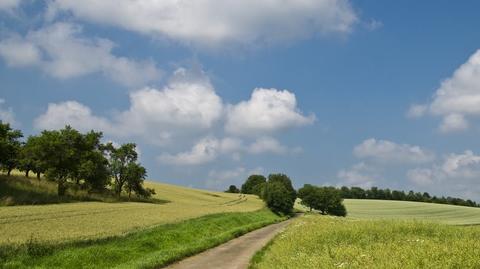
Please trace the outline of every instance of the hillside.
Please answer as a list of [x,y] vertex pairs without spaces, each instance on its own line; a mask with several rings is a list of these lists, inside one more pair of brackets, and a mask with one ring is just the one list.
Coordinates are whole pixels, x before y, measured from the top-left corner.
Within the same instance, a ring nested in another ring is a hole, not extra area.
[[146,186],[155,188],[156,192],[155,198],[169,201],[163,204],[128,202],[105,203],[101,202],[83,202],[45,205],[33,205],[0,207],[0,230],[3,234],[0,238],[0,244],[15,243],[22,243],[32,239],[39,242],[53,242],[83,239],[93,239],[124,234],[136,230],[161,224],[170,223],[214,213],[229,212],[249,212],[264,208],[263,202],[255,196],[223,193],[188,188],[161,183],[147,182]]
[[368,219],[416,219],[424,221],[433,221],[447,224],[460,225],[469,225],[480,224],[480,208],[449,205],[418,202],[375,200],[346,199],[344,202],[347,208],[349,218]]

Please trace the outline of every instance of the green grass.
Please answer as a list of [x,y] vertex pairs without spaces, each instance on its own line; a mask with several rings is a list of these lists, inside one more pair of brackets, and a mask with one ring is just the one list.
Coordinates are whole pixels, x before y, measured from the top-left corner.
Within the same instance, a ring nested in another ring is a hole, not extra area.
[[456,226],[430,222],[424,222],[412,220],[364,220],[323,216],[316,214],[309,214],[293,221],[286,230],[275,239],[266,250],[259,253],[252,262],[251,268],[259,269],[272,268],[399,268],[480,268],[480,226]]
[[414,219],[426,221],[441,222],[439,223],[458,225],[473,225],[480,224],[480,208],[439,204],[415,202],[397,201],[369,200],[346,199],[344,202],[346,206],[349,218],[362,219]]
[[245,233],[282,219],[268,210],[264,209],[259,211],[244,213],[229,213],[215,214],[188,220],[174,224],[168,224],[118,237],[84,242],[72,242],[67,244],[53,245],[35,242],[28,242],[20,246],[3,248],[1,254],[4,268],[89,268],[152,268],[164,265],[212,247]]

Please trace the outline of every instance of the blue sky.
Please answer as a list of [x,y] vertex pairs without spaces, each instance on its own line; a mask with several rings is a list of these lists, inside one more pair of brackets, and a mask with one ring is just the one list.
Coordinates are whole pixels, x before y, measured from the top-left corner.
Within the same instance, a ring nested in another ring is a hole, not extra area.
[[479,133],[480,99],[480,37],[478,33],[480,2],[463,1],[454,5],[449,1],[349,1],[345,0],[263,1],[143,1],[142,5],[129,1],[31,0],[2,0],[0,7],[0,118],[23,130],[27,135],[69,124],[83,131],[93,129],[105,131],[105,139],[120,143],[132,141],[138,143],[142,163],[147,167],[150,179],[190,186],[221,190],[232,184],[240,184],[251,173],[283,172],[291,176],[297,187],[306,183],[341,185],[376,186],[432,192],[438,195],[453,195],[480,200],[480,142],[477,138]]

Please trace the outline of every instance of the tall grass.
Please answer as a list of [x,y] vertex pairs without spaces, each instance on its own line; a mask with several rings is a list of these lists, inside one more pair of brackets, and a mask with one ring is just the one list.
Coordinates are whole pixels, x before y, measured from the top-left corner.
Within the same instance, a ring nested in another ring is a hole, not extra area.
[[315,215],[307,215],[292,222],[286,231],[279,235],[268,248],[259,254],[254,260],[251,268],[261,269],[268,268],[480,268],[480,226],[452,226],[436,223],[402,220],[356,220]]
[[20,245],[3,247],[0,252],[1,265],[5,268],[110,268],[152,268],[164,265],[212,247],[252,230],[283,219],[263,208],[263,210],[245,213],[226,213],[210,215],[173,224],[168,224],[118,237],[82,242],[55,245],[35,242],[27,242]]

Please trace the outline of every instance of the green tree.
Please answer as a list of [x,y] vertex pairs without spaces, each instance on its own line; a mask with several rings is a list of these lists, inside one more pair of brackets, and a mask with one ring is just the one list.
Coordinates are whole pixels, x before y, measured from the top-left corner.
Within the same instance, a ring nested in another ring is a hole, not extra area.
[[320,207],[319,205],[321,201],[318,187],[309,184],[305,184],[303,187],[298,190],[298,196],[301,200],[301,204],[309,208],[310,212],[312,209],[316,209]]
[[295,200],[291,196],[288,189],[281,182],[275,181],[269,182],[266,183],[263,198],[269,208],[274,212],[280,214],[289,214],[292,212]]
[[288,193],[293,201],[295,201],[297,194],[294,188],[293,187],[291,179],[286,175],[284,174],[270,174],[268,177],[268,182],[278,182],[284,185]]
[[10,175],[12,170],[19,166],[20,155],[21,143],[19,139],[23,137],[22,131],[18,130],[14,130],[11,128],[9,123],[4,123],[0,120],[0,165],[2,170],[6,170],[8,175]]
[[250,175],[245,182],[241,187],[241,193],[248,194],[255,194],[260,196],[266,182],[266,178],[262,175]]
[[146,177],[146,169],[138,164],[133,162],[128,164],[125,170],[125,188],[128,194],[129,200],[133,191],[137,196],[146,197],[149,192],[144,189],[143,184]]
[[128,184],[127,191],[130,195],[132,191],[138,191],[139,193],[145,191],[140,189],[138,184],[143,181],[146,175],[146,170],[137,163],[138,155],[135,144],[131,143],[124,144],[117,148],[116,149],[111,142],[106,147],[109,157],[109,166],[111,174],[114,179],[114,191],[119,197],[125,184]]
[[40,179],[40,174],[45,172],[46,168],[45,167],[45,163],[42,158],[42,153],[40,144],[41,140],[38,136],[29,136],[26,142],[22,147],[20,152],[20,156],[19,169],[25,172],[26,177],[28,177],[30,171],[36,174],[38,179]]
[[241,191],[234,185],[230,185],[229,188],[224,192],[229,193],[238,193]]

